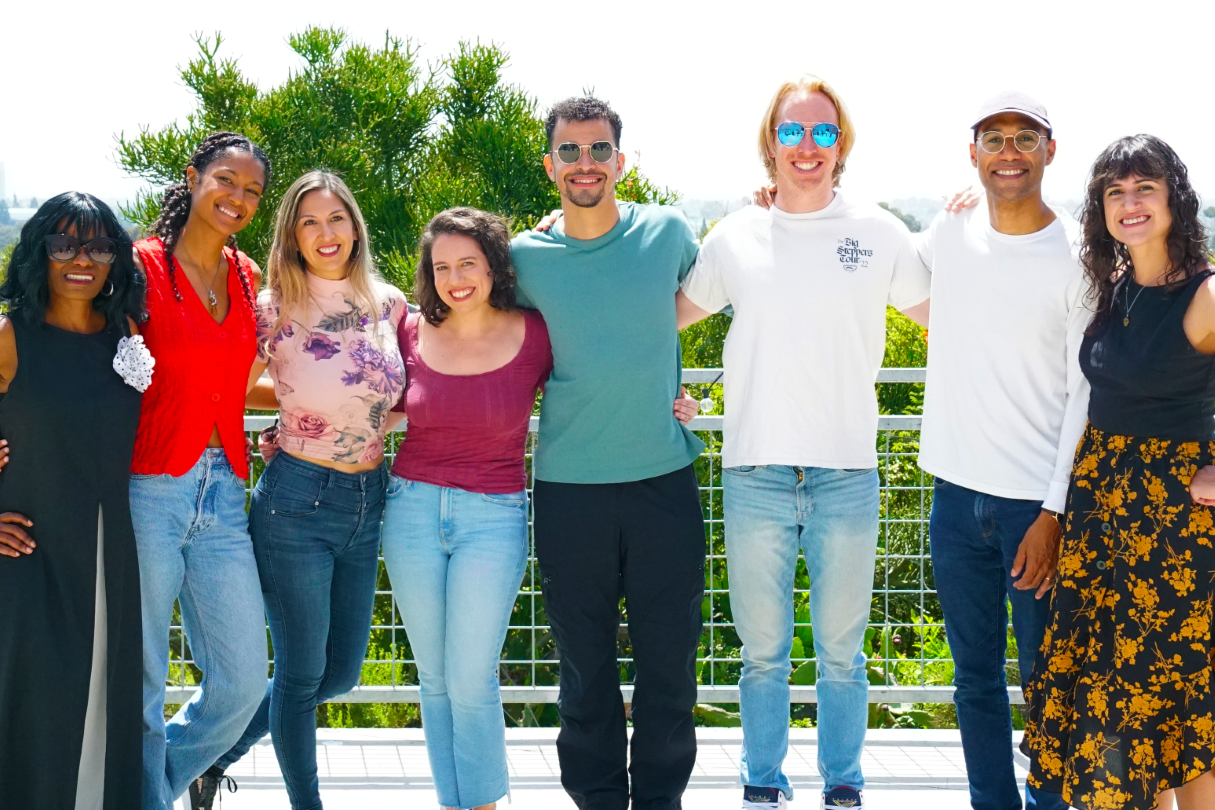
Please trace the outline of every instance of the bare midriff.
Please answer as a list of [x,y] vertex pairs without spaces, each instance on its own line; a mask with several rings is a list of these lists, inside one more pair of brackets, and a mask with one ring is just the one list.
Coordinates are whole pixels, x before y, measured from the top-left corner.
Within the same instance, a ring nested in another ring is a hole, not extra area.
[[287,452],[292,456],[312,464],[345,473],[360,473],[375,469],[382,465],[384,460],[382,455],[375,460],[356,463],[348,463],[316,458]]

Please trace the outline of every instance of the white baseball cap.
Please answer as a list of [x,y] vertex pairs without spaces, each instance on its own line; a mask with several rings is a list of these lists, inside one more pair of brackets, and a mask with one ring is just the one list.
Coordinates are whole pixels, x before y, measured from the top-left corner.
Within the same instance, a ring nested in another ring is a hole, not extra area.
[[986,100],[980,105],[977,115],[971,127],[975,132],[981,123],[993,116],[1005,113],[1014,113],[1026,116],[1041,124],[1048,132],[1053,134],[1053,128],[1050,122],[1045,106],[1029,95],[1018,91],[1003,91]]

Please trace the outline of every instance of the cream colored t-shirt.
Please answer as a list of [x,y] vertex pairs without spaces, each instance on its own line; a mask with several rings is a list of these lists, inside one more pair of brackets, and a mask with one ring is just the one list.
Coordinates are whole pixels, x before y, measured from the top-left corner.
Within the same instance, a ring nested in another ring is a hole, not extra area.
[[725,467],[748,465],[788,465],[844,469],[875,468],[878,409],[874,385],[884,356],[887,304],[905,310],[928,299],[930,278],[902,221],[873,203],[855,203],[838,191],[828,207],[802,215],[750,206],[724,218],[708,233],[695,265],[681,286],[686,296],[700,308],[714,313],[731,304],[734,313],[723,351],[725,403],[723,461]]

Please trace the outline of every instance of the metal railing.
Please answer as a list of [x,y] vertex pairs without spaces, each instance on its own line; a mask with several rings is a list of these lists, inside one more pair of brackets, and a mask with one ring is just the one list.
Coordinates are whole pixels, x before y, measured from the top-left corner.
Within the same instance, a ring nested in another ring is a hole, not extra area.
[[[932,489],[931,478],[917,466],[919,415],[883,415],[877,427],[881,509],[872,606],[866,644],[870,681],[869,702],[899,704],[952,702],[952,668],[932,578],[928,541],[928,520]],[[707,444],[696,465],[709,542],[704,599],[704,626],[699,657],[698,703],[735,704],[739,700],[737,683],[741,668],[738,640],[730,614],[722,513],[721,456],[722,415],[701,415],[689,425]],[[545,618],[535,557],[532,552],[513,612],[500,667],[504,703],[555,703],[558,691],[556,650]],[[416,671],[402,622],[381,559],[372,635],[359,687],[334,701],[348,703],[416,703],[419,699]],[[816,703],[814,654],[808,602],[809,583],[800,559],[794,593],[795,631],[791,703]],[[184,702],[195,690],[198,677],[184,634],[177,619],[171,629],[172,663],[167,702]],[[924,369],[882,369],[878,384],[923,383]],[[620,628],[619,661],[626,702],[631,692],[631,661],[626,628]],[[721,380],[721,369],[684,369],[684,383],[705,385]],[[272,424],[273,416],[245,416],[245,428],[252,434]],[[538,419],[532,418],[526,461],[530,493],[532,451]],[[1010,683],[1015,683],[1016,652],[1010,636],[1009,660]],[[400,437],[390,436],[385,449],[393,456]],[[1010,700],[1021,703],[1020,688],[1009,687]]]

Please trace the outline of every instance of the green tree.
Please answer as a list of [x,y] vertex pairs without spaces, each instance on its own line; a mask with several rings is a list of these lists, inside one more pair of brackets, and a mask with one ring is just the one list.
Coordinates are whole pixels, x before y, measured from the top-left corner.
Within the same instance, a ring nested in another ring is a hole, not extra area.
[[[387,35],[379,48],[349,41],[341,29],[312,27],[289,38],[290,45],[303,62],[281,85],[262,91],[242,74],[236,60],[220,57],[222,36],[197,38],[198,54],[180,73],[197,98],[198,108],[183,121],[154,131],[144,126],[136,136],[118,135],[118,157],[123,168],[159,187],[179,181],[193,147],[206,133],[222,129],[243,132],[264,148],[272,161],[274,178],[254,220],[239,236],[242,247],[258,260],[265,258],[271,237],[273,213],[288,183],[304,172],[319,167],[341,173],[359,200],[384,274],[407,291],[411,286],[417,241],[426,222],[440,210],[455,205],[472,205],[503,214],[520,230],[559,205],[559,196],[541,166],[546,143],[535,99],[501,78],[509,56],[499,46],[464,43],[432,69],[425,66],[412,43]],[[641,201],[674,202],[674,193],[654,185],[634,168],[620,181],[619,197]],[[123,212],[144,229],[157,217],[160,190],[151,188]]]

